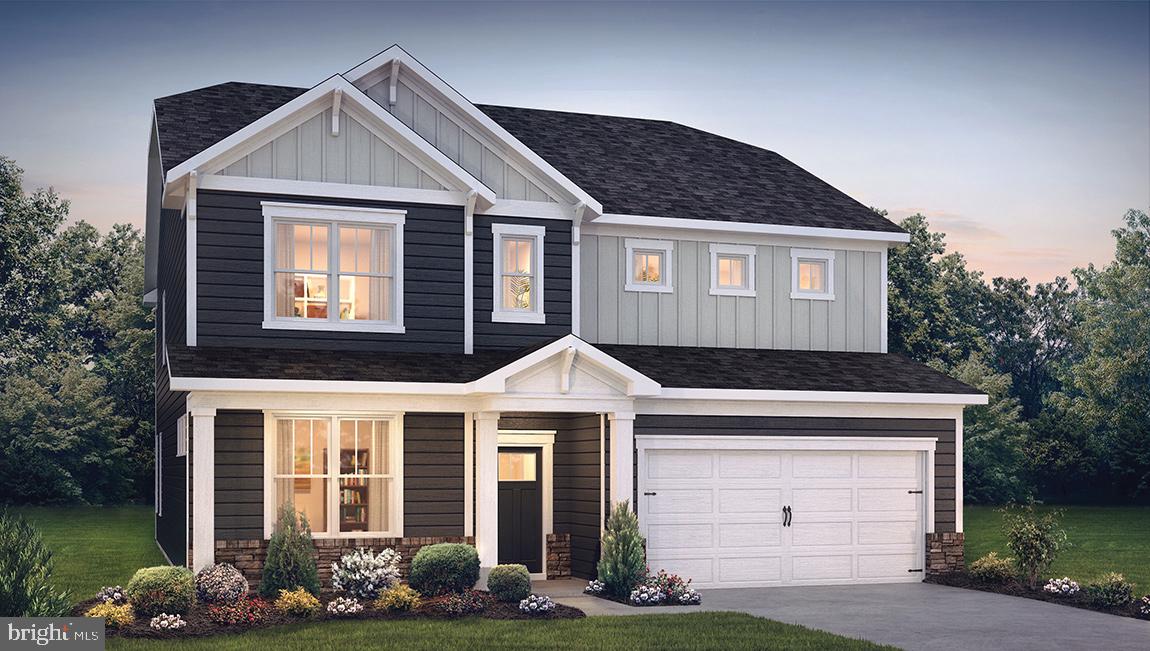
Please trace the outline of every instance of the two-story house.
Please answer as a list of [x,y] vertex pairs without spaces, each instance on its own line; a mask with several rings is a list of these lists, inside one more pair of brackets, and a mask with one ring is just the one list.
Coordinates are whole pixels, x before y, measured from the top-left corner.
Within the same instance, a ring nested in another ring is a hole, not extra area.
[[604,516],[612,504],[626,500],[638,511],[651,565],[691,577],[703,587],[910,581],[962,559],[962,406],[984,403],[986,396],[929,368],[887,352],[887,250],[909,239],[900,228],[774,152],[670,122],[474,104],[396,45],[308,89],[231,82],[156,99],[149,158],[146,299],[156,306],[156,539],[172,563],[198,567],[229,560],[256,577],[279,506],[288,502],[307,516],[324,562],[354,546],[397,547],[404,555],[435,541],[474,541],[484,567],[521,562],[539,576],[593,577]]

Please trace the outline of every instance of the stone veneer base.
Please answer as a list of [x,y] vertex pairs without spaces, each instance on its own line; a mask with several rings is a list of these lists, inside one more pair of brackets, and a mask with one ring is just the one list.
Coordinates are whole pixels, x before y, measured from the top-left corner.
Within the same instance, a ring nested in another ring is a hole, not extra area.
[[547,534],[547,580],[566,578],[571,577],[571,535],[567,533],[557,534]]
[[926,535],[926,575],[943,575],[961,572],[965,570],[964,548],[964,533],[947,532],[943,533],[930,533]]

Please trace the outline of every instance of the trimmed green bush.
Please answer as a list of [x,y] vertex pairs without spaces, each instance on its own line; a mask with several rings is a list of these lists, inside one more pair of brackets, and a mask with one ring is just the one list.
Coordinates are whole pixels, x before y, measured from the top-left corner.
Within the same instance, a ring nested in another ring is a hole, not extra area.
[[1112,608],[1123,607],[1133,602],[1135,598],[1134,593],[1135,585],[1125,579],[1123,574],[1110,572],[1098,580],[1090,583],[1085,589],[1090,602],[1096,606]]
[[602,552],[597,566],[598,578],[605,586],[606,592],[612,596],[626,598],[646,577],[645,541],[640,533],[637,517],[632,511],[628,501],[623,501],[614,507],[608,519],[602,541]]
[[475,548],[470,545],[454,543],[439,543],[421,548],[416,554],[411,563],[409,583],[412,587],[425,596],[437,596],[448,593],[460,593],[473,587],[479,578],[479,560]]
[[156,566],[141,569],[136,572],[125,588],[129,601],[137,613],[149,617],[162,613],[175,614],[187,614],[194,600],[195,582],[193,573],[185,567],[167,566]]
[[526,566],[519,564],[496,565],[491,571],[487,580],[488,591],[498,600],[504,602],[518,602],[528,597],[531,592],[531,581],[529,572]]
[[3,512],[0,516],[0,617],[49,617],[66,615],[71,607],[68,592],[56,592],[51,585],[53,568],[52,553],[45,545],[39,531],[23,517]]
[[276,598],[282,589],[291,592],[301,587],[313,595],[319,595],[320,585],[310,527],[305,515],[296,513],[292,505],[287,504],[280,508],[275,529],[269,541],[267,557],[263,569],[259,593],[270,600]]
[[1033,505],[1027,505],[1023,507],[1012,507],[1003,510],[1004,531],[1008,547],[1013,552],[1017,569],[1029,587],[1036,588],[1041,575],[1046,572],[1060,552],[1068,546],[1066,533],[1060,525],[1061,511],[1053,511],[1041,514],[1035,511]]
[[1016,571],[1013,558],[1003,558],[998,556],[997,552],[991,552],[972,562],[968,571],[971,578],[981,582],[1002,584],[1017,578]]

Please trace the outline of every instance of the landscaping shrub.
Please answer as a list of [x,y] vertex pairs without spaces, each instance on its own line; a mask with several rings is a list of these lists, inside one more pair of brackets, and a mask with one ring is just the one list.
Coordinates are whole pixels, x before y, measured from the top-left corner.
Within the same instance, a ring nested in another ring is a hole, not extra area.
[[94,606],[85,612],[85,617],[96,618],[105,618],[105,623],[107,628],[116,629],[130,625],[134,620],[134,614],[133,607],[128,603],[118,604],[110,602],[104,602]]
[[1061,511],[1052,511],[1041,514],[1035,512],[1033,505],[1028,505],[1024,507],[1004,509],[1004,530],[1009,548],[1014,553],[1016,566],[1028,586],[1035,588],[1040,577],[1050,566],[1060,551],[1067,546],[1067,536],[1060,524]]
[[991,552],[972,562],[968,571],[971,578],[979,582],[1001,584],[1015,579],[1017,575],[1013,558],[1002,558],[995,552]]
[[648,578],[645,584],[652,587],[665,594],[667,601],[687,605],[701,604],[701,595],[690,586],[691,580],[686,580],[675,574],[669,574],[664,570],[660,570],[657,575]]
[[327,604],[326,610],[328,614],[337,617],[349,616],[359,613],[363,611],[363,606],[356,598],[338,597]]
[[96,598],[102,602],[115,604],[117,605],[127,603],[127,598],[125,590],[120,586],[105,586],[96,594]]
[[1140,608],[1139,606],[1140,614],[1144,617],[1150,618],[1150,595],[1142,597]]
[[1095,606],[1111,608],[1118,608],[1126,606],[1134,601],[1134,591],[1135,585],[1125,579],[1122,574],[1112,572],[1105,575],[1100,579],[1089,584],[1086,589],[1088,598]]
[[238,602],[246,596],[249,589],[249,583],[242,573],[232,565],[225,563],[206,567],[196,574],[195,581],[197,598],[202,602],[210,604],[229,604]]
[[409,586],[401,584],[397,585],[382,593],[373,604],[374,609],[388,611],[411,611],[417,609],[423,604],[420,593]]
[[332,583],[334,589],[345,591],[353,596],[364,599],[375,599],[379,593],[390,588],[398,582],[400,574],[399,569],[400,555],[392,549],[385,549],[376,554],[361,548],[343,555],[339,562],[332,563]]
[[258,597],[241,599],[233,603],[222,604],[209,606],[208,611],[208,618],[214,623],[224,625],[253,625],[261,623],[267,619],[270,606],[266,601]]
[[488,594],[473,590],[467,590],[459,593],[453,593],[434,601],[434,607],[445,614],[453,616],[464,616],[484,612],[491,598]]
[[654,586],[645,585],[641,585],[630,593],[629,598],[630,603],[637,606],[652,606],[662,604],[666,598],[666,594]]
[[614,507],[608,519],[602,541],[601,556],[597,566],[598,579],[603,582],[607,594],[617,597],[627,597],[642,581],[646,575],[644,540],[640,532],[637,518],[631,510],[628,501],[623,501]]
[[606,591],[606,586],[602,581],[596,580],[590,580],[588,583],[583,592],[586,594],[597,596],[603,596]]
[[149,625],[151,629],[162,631],[177,631],[186,627],[187,623],[180,614],[172,614],[162,613],[150,619]]
[[297,513],[291,505],[287,504],[280,508],[275,529],[269,541],[267,557],[263,569],[259,594],[271,599],[284,590],[290,591],[300,587],[315,595],[319,595],[320,585],[315,558],[315,550],[306,516]]
[[473,588],[479,577],[479,560],[475,548],[469,545],[452,543],[441,543],[422,547],[412,559],[409,584],[423,595],[436,596],[452,592],[457,593]]
[[1059,579],[1055,578],[1049,579],[1043,589],[1045,592],[1062,596],[1072,596],[1076,594],[1080,591],[1080,587],[1078,583],[1066,577]]
[[554,612],[556,605],[550,597],[545,595],[539,596],[532,594],[526,598],[522,599],[519,604],[519,610],[525,614],[534,615],[543,615]]
[[529,572],[526,566],[518,564],[496,565],[491,571],[488,577],[487,584],[488,591],[498,600],[504,602],[514,602],[524,600],[531,593],[531,581]]
[[192,605],[194,596],[194,576],[190,570],[184,567],[168,566],[156,566],[138,570],[127,585],[126,592],[128,599],[139,613],[146,616],[153,616],[163,613],[186,614]]
[[71,607],[68,592],[56,592],[52,587],[53,564],[51,551],[46,547],[38,530],[22,517],[4,512],[0,516],[0,617],[49,617],[66,615]]
[[275,602],[275,608],[283,613],[298,617],[311,617],[318,613],[321,607],[319,600],[307,590],[301,587],[294,590],[281,590]]

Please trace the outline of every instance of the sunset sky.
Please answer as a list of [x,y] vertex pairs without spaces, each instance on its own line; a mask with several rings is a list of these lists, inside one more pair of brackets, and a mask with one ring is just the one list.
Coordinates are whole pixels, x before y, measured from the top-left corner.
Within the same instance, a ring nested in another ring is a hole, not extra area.
[[1108,261],[1114,248],[1108,230],[1117,227],[1126,208],[1150,208],[1150,3],[1028,3],[608,4],[567,2],[539,4],[196,3],[132,4],[0,3],[0,152],[25,167],[27,186],[51,186],[73,201],[72,215],[105,228],[120,220],[142,226],[147,141],[152,98],[231,80],[309,87],[397,42],[473,101],[673,120],[777,151],[869,206],[886,208],[895,219],[921,211],[975,267],[988,273],[1046,281],[1077,266]]

